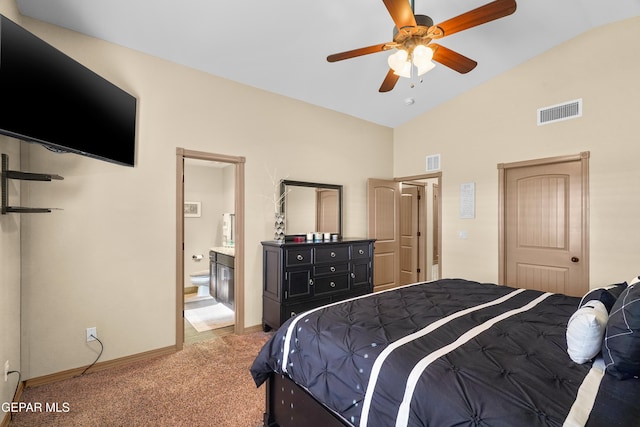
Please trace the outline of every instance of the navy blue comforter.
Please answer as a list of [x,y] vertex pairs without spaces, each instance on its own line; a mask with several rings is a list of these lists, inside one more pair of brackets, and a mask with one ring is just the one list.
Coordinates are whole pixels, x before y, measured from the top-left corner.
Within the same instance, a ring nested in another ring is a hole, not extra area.
[[544,426],[585,425],[589,426],[640,425],[640,384],[638,380],[620,381],[610,378],[592,363],[576,364],[567,356],[565,332],[568,319],[578,306],[579,298],[456,279],[446,279],[434,282],[415,284],[327,306],[298,315],[283,324],[261,351],[250,370],[256,383],[260,386],[273,372],[286,374],[339,416],[354,426]]

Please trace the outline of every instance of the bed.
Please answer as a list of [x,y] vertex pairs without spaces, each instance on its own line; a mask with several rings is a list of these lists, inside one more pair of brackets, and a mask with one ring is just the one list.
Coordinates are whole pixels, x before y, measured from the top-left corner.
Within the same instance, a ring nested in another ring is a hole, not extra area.
[[[640,349],[634,321],[640,323],[640,307],[635,308],[630,302],[640,299],[640,286],[623,283],[591,292],[583,298],[456,279],[414,284],[337,303],[302,313],[283,324],[261,350],[250,369],[257,386],[266,382],[267,398],[264,426],[367,426],[371,427],[394,426],[640,426]],[[605,321],[593,315],[596,301],[606,309]],[[568,342],[575,348],[572,354],[568,351]]]

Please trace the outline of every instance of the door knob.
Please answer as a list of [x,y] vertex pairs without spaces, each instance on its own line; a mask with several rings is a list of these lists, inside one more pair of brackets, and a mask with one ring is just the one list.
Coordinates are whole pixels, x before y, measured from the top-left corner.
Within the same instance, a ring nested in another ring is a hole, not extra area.
[[579,262],[579,258],[577,257],[572,257],[571,259],[571,263],[572,262],[576,263]]

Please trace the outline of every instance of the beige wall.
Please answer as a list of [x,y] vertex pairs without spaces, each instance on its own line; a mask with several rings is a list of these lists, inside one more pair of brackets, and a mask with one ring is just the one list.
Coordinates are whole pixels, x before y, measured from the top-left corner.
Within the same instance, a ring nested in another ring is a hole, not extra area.
[[[498,163],[572,154],[590,150],[590,237],[590,287],[626,280],[640,273],[640,249],[636,243],[640,238],[640,224],[637,212],[640,207],[640,126],[640,60],[637,43],[640,33],[640,17],[599,28],[561,45],[394,130],[394,176],[404,176],[425,173],[425,155],[441,153],[442,157],[443,187],[443,277],[461,277],[483,281],[496,282],[498,278]],[[536,109],[580,98],[583,99],[584,113],[582,118],[537,127]],[[468,182],[476,182],[476,219],[459,219],[459,185]],[[458,237],[460,231],[467,231],[468,238],[464,240]]]
[[136,167],[129,168],[71,154],[55,154],[37,145],[24,144],[23,163],[32,170],[61,174],[65,181],[27,184],[28,204],[63,208],[51,214],[23,216],[23,372],[28,379],[90,364],[97,355],[98,343],[85,343],[85,328],[95,326],[105,348],[101,362],[175,344],[175,147],[246,157],[246,222],[245,326],[261,324],[261,241],[273,238],[273,211],[269,201],[273,190],[268,173],[297,180],[337,183],[345,186],[345,231],[350,236],[366,235],[366,177],[392,175],[392,130],[337,113],[235,83],[24,17],[21,23],[32,32],[137,97],[139,102]]
[[[3,372],[5,362],[9,360],[10,370],[20,370],[20,254],[21,250],[20,239],[20,216],[13,214],[0,215],[0,259],[2,263],[0,270],[0,368]],[[0,135],[0,152],[9,155],[9,165],[11,170],[20,170],[20,144],[16,141]],[[6,402],[11,401],[19,376],[11,374],[10,381],[5,382],[3,376],[0,380],[0,402]],[[20,181],[8,180],[8,196],[10,204],[14,206],[20,206]],[[4,413],[0,411],[0,422]]]
[[[21,371],[20,350],[21,317],[20,296],[20,281],[21,277],[20,266],[21,247],[20,242],[20,216],[12,214],[0,215],[0,299],[0,368],[3,372],[5,362],[9,360],[10,370]],[[20,170],[21,166],[20,145],[16,140],[0,135],[0,152],[9,155],[9,165],[12,170]],[[5,382],[4,378],[0,379],[0,402],[8,402],[12,399],[18,379],[17,375],[12,374],[9,381]],[[0,13],[13,20],[19,21],[19,14],[14,1],[6,2],[0,0]],[[10,180],[8,187],[9,202],[13,205],[20,205],[20,181]],[[0,424],[6,414],[0,410]]]

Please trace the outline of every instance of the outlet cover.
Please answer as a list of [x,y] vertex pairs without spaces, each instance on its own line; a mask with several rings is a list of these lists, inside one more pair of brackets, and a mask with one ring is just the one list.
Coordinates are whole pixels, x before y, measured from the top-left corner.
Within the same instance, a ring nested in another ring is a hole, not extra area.
[[94,341],[96,340],[97,334],[96,327],[86,328],[86,340],[87,342]]

